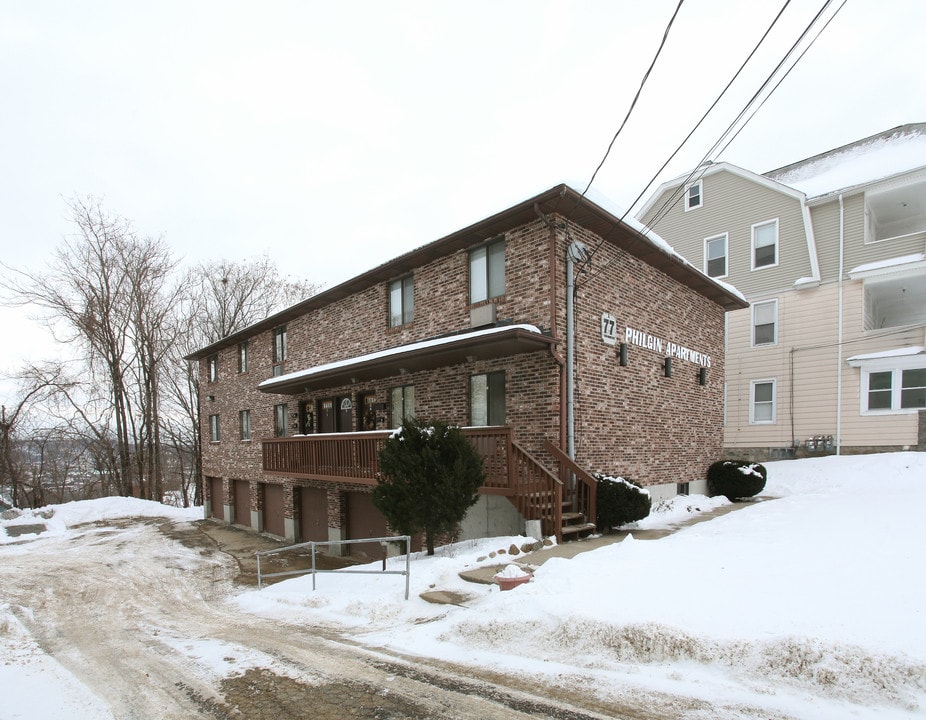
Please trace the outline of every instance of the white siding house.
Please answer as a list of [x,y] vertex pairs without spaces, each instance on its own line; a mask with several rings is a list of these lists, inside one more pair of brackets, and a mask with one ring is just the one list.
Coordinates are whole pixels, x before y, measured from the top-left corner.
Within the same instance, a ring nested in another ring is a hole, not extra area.
[[760,459],[817,453],[926,448],[926,162],[926,127],[925,123],[901,126],[761,175],[727,163],[711,163],[659,187],[637,217],[668,241],[695,266],[741,290],[751,307],[727,314],[724,443],[728,453]]

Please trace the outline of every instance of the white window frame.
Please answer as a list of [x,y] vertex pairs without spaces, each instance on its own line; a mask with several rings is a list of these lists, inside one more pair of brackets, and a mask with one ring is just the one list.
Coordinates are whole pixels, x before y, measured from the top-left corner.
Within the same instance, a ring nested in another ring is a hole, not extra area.
[[[926,369],[926,359],[921,355],[909,357],[883,358],[866,362],[861,368],[860,387],[860,414],[866,416],[916,414],[923,408],[901,408],[903,372],[907,370],[919,370]],[[890,372],[892,376],[891,389],[891,408],[869,410],[868,406],[870,374]]]
[[[724,278],[728,276],[729,272],[729,234],[725,232],[720,234],[704,238],[703,254],[704,262],[703,266],[705,274],[716,279]],[[716,241],[721,239],[724,241],[724,270],[723,274],[712,276],[709,272],[709,256],[708,249],[711,242]]]
[[[749,406],[749,421],[750,425],[773,425],[777,423],[777,378],[764,378],[750,381]],[[755,395],[756,385],[771,384],[772,388],[771,413],[771,419],[756,419],[756,404]]]
[[[751,269],[754,271],[777,267],[780,261],[780,246],[779,219],[775,218],[751,225]],[[756,264],[757,234],[757,230],[770,225],[774,225],[774,234],[775,262],[758,266]]]
[[[703,186],[703,181],[700,180],[685,187],[684,194],[685,199],[684,204],[685,212],[702,207],[704,203]],[[691,202],[691,191],[694,187],[698,189],[698,201],[696,205]]]
[[[779,333],[779,315],[778,298],[770,300],[759,301],[752,304],[751,309],[750,337],[751,341],[751,347],[772,347],[778,345]],[[774,336],[772,342],[756,343],[756,307],[766,305],[774,305]]]

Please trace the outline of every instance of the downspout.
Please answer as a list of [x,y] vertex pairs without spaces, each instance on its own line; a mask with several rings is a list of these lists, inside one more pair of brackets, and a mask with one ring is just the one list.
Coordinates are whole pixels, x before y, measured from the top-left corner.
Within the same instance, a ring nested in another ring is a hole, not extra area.
[[[534,208],[536,214],[546,225],[550,231],[548,261],[549,265],[549,282],[550,330],[551,336],[554,340],[559,341],[557,317],[557,289],[558,285],[557,262],[557,238],[555,225],[540,209],[539,205],[535,203]],[[565,447],[567,438],[566,401],[567,388],[564,358],[554,344],[550,349],[551,355],[559,367],[559,432],[558,447]]]
[[843,286],[844,264],[844,210],[843,193],[839,194],[839,265],[838,288],[838,320],[837,343],[837,407],[836,430],[836,456],[840,455],[841,449],[841,420],[843,361]]
[[566,282],[567,302],[566,311],[567,327],[566,331],[567,353],[566,363],[567,367],[566,377],[567,387],[566,399],[567,407],[567,453],[570,459],[575,459],[575,410],[574,406],[575,384],[575,278],[574,269],[576,261],[584,259],[586,252],[585,245],[575,240],[567,247],[567,275]]

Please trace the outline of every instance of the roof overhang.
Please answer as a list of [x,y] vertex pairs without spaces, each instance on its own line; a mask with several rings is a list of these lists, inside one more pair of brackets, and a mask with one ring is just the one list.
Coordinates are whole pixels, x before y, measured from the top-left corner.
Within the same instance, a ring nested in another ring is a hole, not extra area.
[[294,395],[325,387],[362,382],[444,367],[550,349],[557,341],[530,325],[511,325],[467,332],[414,343],[321,365],[265,380],[257,386],[262,392]]
[[378,283],[394,279],[434,260],[492,239],[506,232],[538,220],[540,216],[560,216],[588,229],[728,310],[748,307],[748,303],[728,286],[722,286],[683,259],[613,214],[566,185],[559,185],[467,227],[403,255],[236,332],[188,355],[185,359],[200,359],[242,340],[350,296]]

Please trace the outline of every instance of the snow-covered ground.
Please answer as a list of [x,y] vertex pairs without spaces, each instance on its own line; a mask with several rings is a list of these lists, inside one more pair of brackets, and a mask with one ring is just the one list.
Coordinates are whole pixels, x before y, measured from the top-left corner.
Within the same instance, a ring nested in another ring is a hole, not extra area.
[[[508,555],[489,555],[524,538],[496,538],[439,549],[435,557],[412,556],[410,600],[404,600],[405,579],[399,575],[321,574],[313,592],[311,577],[296,578],[258,591],[240,593],[226,602],[242,612],[273,617],[289,623],[337,626],[367,646],[512,672],[619,700],[628,687],[724,704],[724,717],[738,717],[735,707],[764,708],[769,716],[822,719],[926,717],[926,581],[923,554],[926,544],[926,452],[771,462],[764,499],[731,513],[653,541],[629,538],[568,560],[553,557],[535,569],[533,580],[510,591],[461,581],[459,571],[512,560]],[[80,703],[81,687],[30,644],[21,624],[0,604],[0,689],[30,684],[61,707]],[[179,519],[196,514],[122,499],[57,505],[51,520],[24,516],[13,523],[48,523],[51,533],[66,536],[75,522],[151,513]],[[707,510],[724,501],[691,496],[638,524],[640,529],[672,524],[690,513]],[[418,596],[428,590],[454,591],[470,597],[463,605],[431,605]],[[0,554],[29,552],[30,543],[0,546]],[[688,718],[718,717],[702,709],[678,714]],[[0,701],[0,717],[40,717],[11,714]],[[403,569],[404,559],[392,558],[388,569]],[[78,718],[110,717],[89,709]]]

